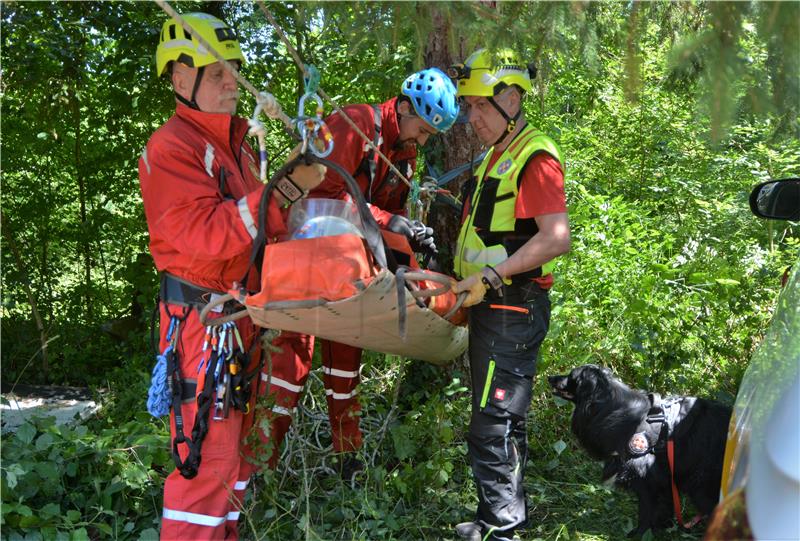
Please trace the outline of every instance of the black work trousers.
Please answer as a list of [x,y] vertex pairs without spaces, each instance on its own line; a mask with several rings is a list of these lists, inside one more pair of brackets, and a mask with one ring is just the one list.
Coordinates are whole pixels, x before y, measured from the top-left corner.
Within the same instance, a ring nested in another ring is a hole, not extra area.
[[528,453],[526,419],[530,404],[539,348],[548,330],[550,315],[550,302],[547,292],[534,283],[506,287],[502,298],[490,290],[483,302],[470,308],[469,321],[469,353],[472,387],[472,413],[468,436],[468,448],[479,500],[476,522],[481,525],[485,539],[511,539],[514,529],[527,522],[527,510],[522,478]]

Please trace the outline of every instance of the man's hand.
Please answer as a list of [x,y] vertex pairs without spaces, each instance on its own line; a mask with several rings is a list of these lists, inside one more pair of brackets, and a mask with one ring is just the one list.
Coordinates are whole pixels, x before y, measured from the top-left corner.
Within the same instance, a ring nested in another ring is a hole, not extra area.
[[412,249],[416,252],[429,252],[435,254],[437,253],[432,228],[428,227],[422,222],[418,220],[412,220],[400,215],[394,215],[389,221],[387,225],[387,230],[403,235],[408,239]]
[[465,291],[469,293],[462,306],[467,307],[475,305],[481,302],[483,299],[487,290],[487,286],[482,281],[482,273],[476,273],[463,280],[452,285],[452,291],[457,295]]
[[[317,187],[325,177],[326,169],[323,165],[316,163],[312,163],[311,165],[307,165],[301,162],[300,164],[296,165],[290,175],[293,182],[306,193]],[[297,145],[288,156],[287,161],[295,159],[299,154],[302,145]]]

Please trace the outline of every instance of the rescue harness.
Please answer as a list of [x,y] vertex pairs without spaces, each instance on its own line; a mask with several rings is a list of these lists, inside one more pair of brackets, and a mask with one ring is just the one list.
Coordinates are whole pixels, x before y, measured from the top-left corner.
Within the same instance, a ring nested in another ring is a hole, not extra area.
[[[171,447],[172,456],[178,470],[185,479],[192,479],[197,475],[201,461],[202,444],[208,432],[209,416],[213,408],[212,420],[221,421],[228,418],[231,406],[247,415],[252,388],[252,381],[259,373],[263,364],[263,353],[256,369],[246,372],[251,352],[246,351],[236,323],[230,322],[217,326],[207,326],[202,351],[202,357],[195,378],[181,373],[179,360],[180,340],[180,326],[193,308],[199,310],[212,300],[221,296],[219,292],[200,287],[163,272],[159,296],[171,321],[166,337],[168,345],[158,358],[151,380],[151,385],[148,395],[148,411],[155,417],[168,416],[170,407],[174,413],[176,434]],[[185,433],[182,411],[182,403],[196,400],[197,410],[190,436]],[[230,313],[234,307],[230,304],[218,306],[220,312]],[[169,305],[183,307],[181,315],[170,313]],[[180,445],[185,445],[188,451],[185,461],[180,458]],[[202,391],[197,395],[198,381],[202,381]]]

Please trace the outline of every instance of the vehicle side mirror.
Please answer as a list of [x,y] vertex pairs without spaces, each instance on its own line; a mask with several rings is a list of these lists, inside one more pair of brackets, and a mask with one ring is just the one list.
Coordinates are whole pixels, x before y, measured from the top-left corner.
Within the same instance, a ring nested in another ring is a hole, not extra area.
[[754,187],[750,196],[750,208],[754,215],[764,218],[796,221],[800,220],[800,178],[791,178],[770,181],[759,184]]

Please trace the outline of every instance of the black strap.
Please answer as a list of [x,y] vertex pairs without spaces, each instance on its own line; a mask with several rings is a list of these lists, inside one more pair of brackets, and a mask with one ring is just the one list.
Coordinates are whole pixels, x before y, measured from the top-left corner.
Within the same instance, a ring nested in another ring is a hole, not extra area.
[[522,113],[522,109],[521,104],[517,113],[514,117],[510,117],[499,105],[494,99],[494,97],[487,97],[487,99],[507,122],[507,126],[505,132],[494,142],[493,146],[497,145],[506,137],[513,132],[516,127],[516,124]]
[[[398,329],[401,340],[405,343],[407,334],[407,309],[405,292],[408,287],[405,277],[405,273],[412,270],[407,267],[399,267],[396,271],[396,286],[398,309]],[[415,301],[420,308],[426,308],[424,303],[420,298],[415,298]]]
[[258,227],[257,234],[253,242],[253,247],[247,273],[240,282],[244,287],[250,269],[254,264],[259,253],[266,244],[266,220],[269,197],[277,182],[302,162],[306,164],[318,163],[339,174],[344,180],[359,213],[364,231],[364,237],[368,247],[378,265],[393,272],[397,269],[397,265],[390,251],[386,247],[379,226],[370,211],[357,183],[350,173],[337,163],[315,156],[311,152],[289,161],[273,175],[263,191],[259,205]]
[[[208,431],[209,414],[212,402],[211,398],[214,388],[214,375],[218,363],[222,362],[216,351],[211,352],[207,366],[203,390],[197,397],[197,408],[195,419],[190,438],[185,435],[183,427],[183,421],[181,411],[183,388],[180,378],[179,370],[175,369],[174,374],[178,377],[172,387],[173,409],[175,419],[176,435],[173,440],[172,451],[173,459],[179,472],[184,478],[189,479],[196,477],[200,466],[202,457],[201,453],[202,445]],[[181,460],[179,452],[179,445],[186,445],[189,451],[185,460]]]
[[[159,296],[163,302],[179,306],[195,308],[199,310],[209,303],[212,295],[224,295],[225,292],[215,290],[194,284],[184,279],[175,276],[166,272],[162,272],[160,280],[160,291]],[[230,301],[223,304],[222,313],[227,314],[238,311],[237,304],[235,301]]]
[[200,109],[196,101],[196,95],[203,77],[205,69],[205,66],[203,66],[198,68],[197,76],[194,83],[190,100],[186,99],[178,93],[176,91],[175,94],[176,98],[182,103],[191,108],[200,111]]

